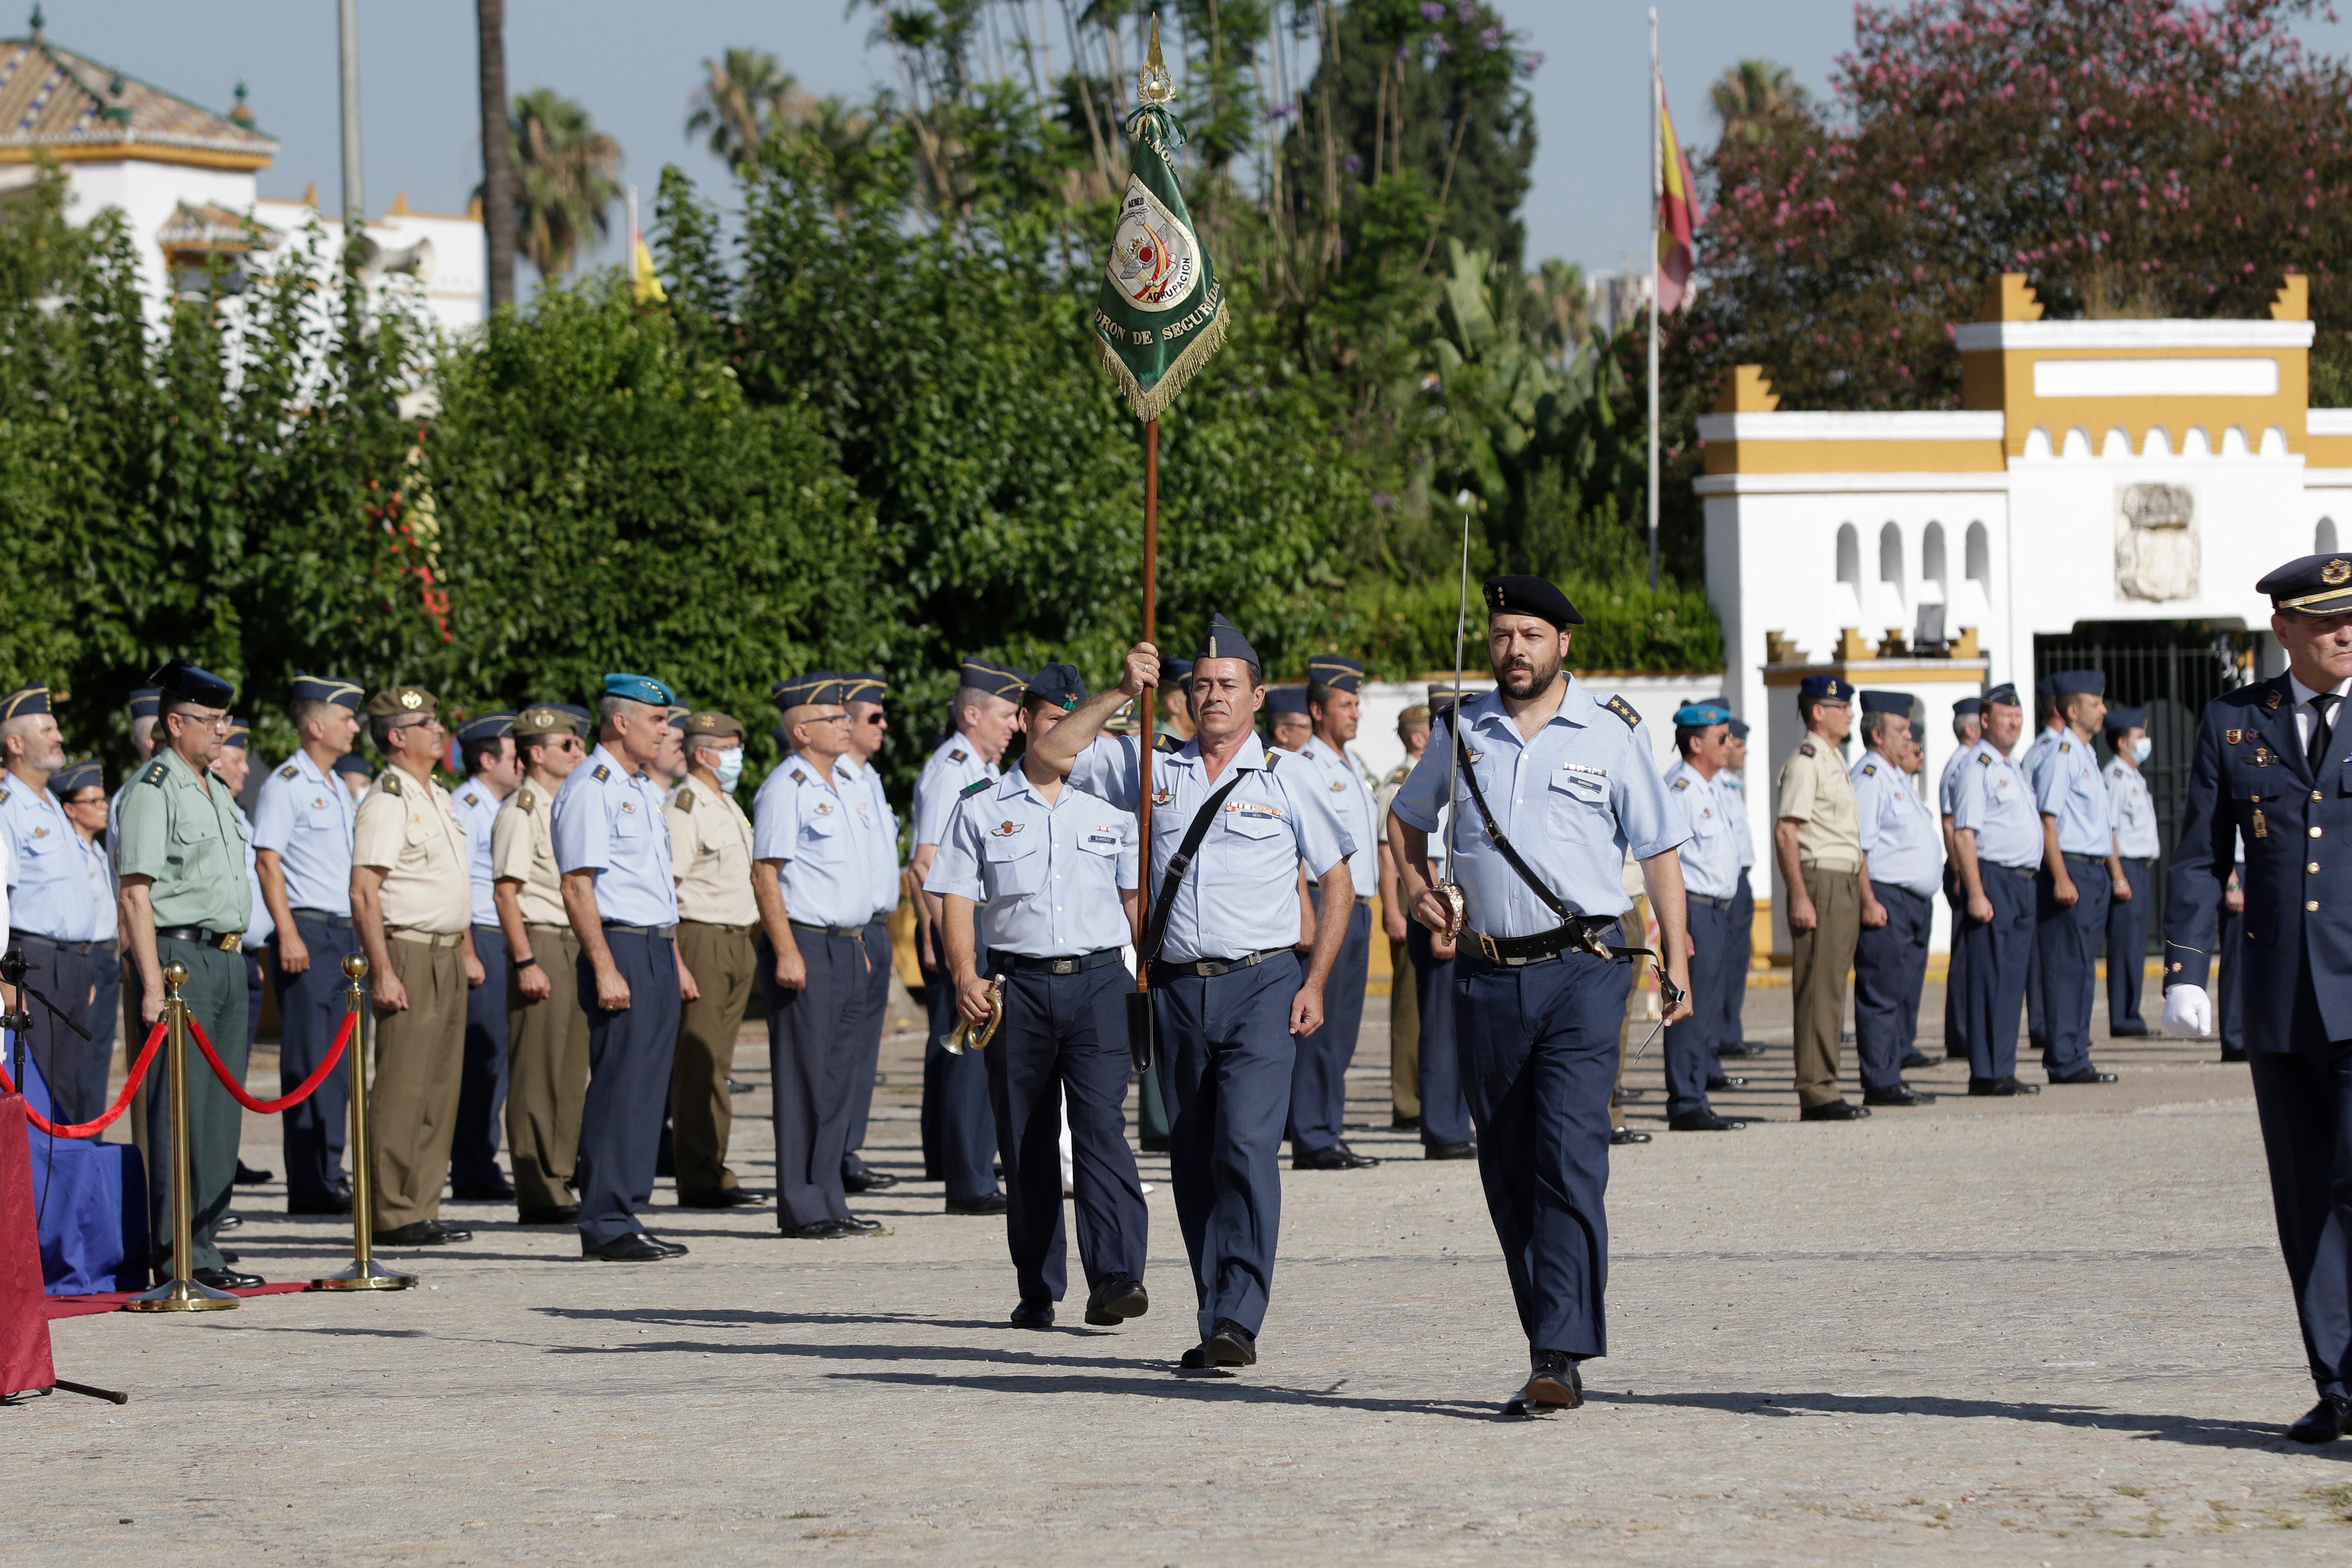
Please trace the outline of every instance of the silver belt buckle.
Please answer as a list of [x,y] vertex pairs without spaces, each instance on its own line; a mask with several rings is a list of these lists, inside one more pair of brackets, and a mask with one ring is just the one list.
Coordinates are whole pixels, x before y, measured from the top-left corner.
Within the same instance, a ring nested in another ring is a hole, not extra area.
[[1050,960],[1049,972],[1055,975],[1068,975],[1077,972],[1077,960],[1066,958]]
[[1232,966],[1222,961],[1202,961],[1199,966],[1200,972],[1203,977],[1220,977],[1231,972]]

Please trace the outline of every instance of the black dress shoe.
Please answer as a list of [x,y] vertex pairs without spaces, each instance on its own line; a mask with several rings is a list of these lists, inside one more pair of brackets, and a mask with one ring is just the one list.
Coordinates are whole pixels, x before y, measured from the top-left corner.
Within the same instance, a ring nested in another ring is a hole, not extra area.
[[879,1236],[890,1234],[888,1228],[879,1221],[853,1215],[842,1223],[856,1234],[862,1236]]
[[516,1189],[502,1176],[495,1181],[452,1187],[453,1198],[457,1201],[506,1203],[514,1201],[517,1196]]
[[2050,1076],[2049,1082],[2054,1084],[2096,1084],[2112,1083],[2117,1082],[2117,1074],[2104,1071],[2086,1066],[2069,1074]]
[[1024,1302],[1016,1305],[1009,1316],[1013,1326],[1024,1329],[1040,1330],[1050,1328],[1054,1324],[1055,1314],[1054,1306],[1051,1302],[1034,1303]]
[[444,1228],[437,1221],[425,1220],[373,1232],[372,1240],[377,1246],[402,1248],[446,1245],[458,1240],[470,1239],[470,1230]]
[[2336,1440],[2347,1424],[2352,1424],[2352,1401],[2336,1396],[2323,1395],[2313,1408],[2286,1429],[2289,1440],[2309,1445],[2315,1445]]
[[1764,1044],[1743,1041],[1723,1047],[1717,1051],[1718,1059],[1741,1059],[1759,1057],[1765,1054],[1768,1049]]
[[1625,1146],[1653,1142],[1653,1134],[1647,1132],[1634,1130],[1628,1127],[1621,1127],[1612,1130],[1610,1140],[1612,1146]]
[[1294,1171],[1323,1170],[1329,1171],[1369,1168],[1381,1163],[1377,1158],[1354,1153],[1343,1145],[1335,1145],[1327,1148],[1312,1150],[1294,1150],[1292,1167]]
[[266,1282],[262,1276],[236,1271],[226,1268],[197,1268],[191,1276],[196,1283],[219,1291],[229,1291],[256,1288]]
[[826,1240],[861,1237],[868,1233],[846,1221],[827,1218],[799,1226],[784,1226],[780,1228],[780,1234],[786,1239],[812,1240]]
[[1000,1216],[1005,1214],[1009,1207],[1009,1198],[1000,1190],[976,1198],[960,1199],[951,1197],[945,1200],[944,1212],[952,1215],[979,1217]]
[[265,1184],[274,1179],[274,1173],[269,1171],[258,1171],[246,1166],[241,1159],[236,1162],[233,1182],[236,1186],[254,1186]]
[[579,1205],[574,1204],[549,1206],[519,1210],[518,1223],[526,1226],[566,1226],[576,1225],[579,1216]]
[[350,1197],[345,1195],[322,1200],[300,1200],[289,1199],[287,1209],[288,1214],[294,1216],[347,1217],[352,1213],[352,1206]]
[[1710,1092],[1744,1088],[1748,1085],[1749,1080],[1744,1076],[1727,1075],[1718,1075],[1708,1082],[1705,1087]]
[[1431,1160],[1471,1160],[1476,1157],[1477,1151],[1475,1143],[1465,1142],[1424,1145],[1424,1158]]
[[2023,1082],[2012,1076],[2001,1078],[1979,1078],[1971,1076],[1967,1092],[1973,1097],[2010,1097],[2038,1094],[2041,1086]]
[[214,1228],[216,1234],[236,1229],[242,1227],[244,1220],[242,1217],[233,1213],[226,1213],[216,1221]]
[[1207,1366],[1243,1366],[1254,1364],[1256,1360],[1255,1343],[1256,1335],[1230,1319],[1219,1318],[1213,1324],[1212,1333],[1199,1349]]
[[764,1204],[772,1195],[761,1189],[739,1187],[719,1188],[690,1195],[681,1193],[678,1198],[678,1207],[707,1209],[721,1209],[746,1207],[755,1207]]
[[1864,1106],[1857,1105],[1841,1099],[1822,1105],[1803,1107],[1801,1111],[1801,1120],[1806,1122],[1845,1122],[1867,1118],[1872,1113]]
[[1418,1115],[1408,1116],[1399,1115],[1392,1117],[1391,1129],[1399,1131],[1418,1131],[1423,1124],[1423,1118]]
[[1711,1132],[1744,1129],[1748,1123],[1742,1119],[1722,1117],[1707,1108],[1682,1113],[1670,1119],[1668,1123],[1669,1131]]
[[437,1218],[425,1223],[440,1235],[444,1243],[458,1243],[471,1240],[473,1233],[468,1228],[452,1225],[446,1221]]
[[1085,1322],[1097,1326],[1116,1326],[1128,1319],[1143,1315],[1149,1312],[1149,1296],[1141,1283],[1124,1272],[1116,1272],[1106,1277],[1090,1294],[1084,1316]]
[[645,1238],[667,1256],[676,1257],[688,1255],[689,1249],[685,1244],[669,1242],[647,1233],[640,1232]]
[[899,1179],[896,1175],[869,1168],[852,1173],[845,1172],[843,1181],[845,1192],[858,1193],[884,1190],[898,1184]]
[[1614,1098],[1619,1103],[1636,1103],[1646,1099],[1648,1091],[1643,1088],[1620,1086],[1615,1092]]
[[1142,1134],[1139,1138],[1139,1145],[1141,1152],[1165,1154],[1171,1151],[1171,1138],[1167,1135]]
[[727,1091],[731,1095],[746,1093],[751,1092],[751,1085],[734,1079],[730,1076],[726,1081]]
[[1927,1069],[1934,1065],[1926,1056],[1916,1050],[1906,1051],[1898,1065],[1898,1071],[1915,1071]]
[[2244,1062],[2248,1061],[2247,1051],[2242,1048],[2234,1049],[2224,1047],[2221,1051],[2219,1060],[2223,1062]]
[[648,1261],[666,1260],[683,1252],[684,1249],[659,1242],[643,1232],[628,1232],[603,1245],[583,1244],[583,1259],[614,1261]]
[[1533,1353],[1531,1378],[1505,1404],[1504,1414],[1514,1416],[1536,1416],[1577,1408],[1583,1403],[1580,1375],[1574,1362],[1562,1352],[1539,1350]]
[[1937,1096],[1933,1092],[1918,1091],[1905,1083],[1899,1083],[1892,1089],[1865,1091],[1864,1103],[1870,1106],[1916,1106],[1934,1103]]
[[2140,1038],[2148,1036],[2152,1031],[2145,1022],[2111,1023],[2108,1032],[2111,1038]]

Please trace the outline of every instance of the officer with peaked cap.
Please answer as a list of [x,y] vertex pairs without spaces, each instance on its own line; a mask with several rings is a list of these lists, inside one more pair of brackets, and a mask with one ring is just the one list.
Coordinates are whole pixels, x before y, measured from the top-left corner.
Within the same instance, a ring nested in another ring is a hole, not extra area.
[[[1670,1029],[1691,1015],[1685,894],[1678,853],[1690,830],[1655,767],[1639,714],[1621,697],[1601,698],[1565,672],[1565,658],[1580,616],[1556,586],[1538,577],[1499,576],[1484,582],[1488,658],[1497,688],[1440,715],[1438,732],[1391,809],[1390,833],[1418,919],[1434,930],[1452,931],[1456,909],[1432,883],[1427,844],[1443,806],[1462,817],[1448,876],[1460,894],[1464,919],[1454,997],[1454,1019],[1487,1202],[1528,1346],[1531,1374],[1505,1407],[1513,1414],[1541,1414],[1582,1404],[1579,1362],[1605,1354],[1606,1191],[1612,1099],[1632,971],[1612,951],[1632,901],[1622,886],[1626,854],[1640,863],[1675,995],[1663,1013]],[[1447,800],[1454,759],[1461,781]]]
[[1852,727],[1854,686],[1836,675],[1803,676],[1796,700],[1806,733],[1782,765],[1776,790],[1774,844],[1787,897],[1792,949],[1795,1084],[1803,1121],[1848,1121],[1869,1115],[1869,1108],[1843,1100],[1838,1088],[1846,980],[1863,922],[1879,913],[1861,845],[1857,806],[1841,748]]
[[[985,1064],[973,1053],[950,1054],[944,1045],[956,1022],[955,998],[936,930],[943,908],[935,895],[919,896],[919,964],[926,988],[929,1029],[925,1055],[921,1124],[926,1178],[945,1182],[947,1213],[989,1215],[1005,1213],[1006,1199],[997,1187],[992,1169],[997,1151]],[[961,791],[976,781],[1001,778],[999,761],[1020,724],[1020,702],[1029,680],[1019,669],[985,660],[966,659],[951,705],[953,729],[928,758],[914,785],[911,873],[918,886],[924,884]]]
[[2182,824],[2170,863],[2166,932],[2164,1028],[2174,1035],[2210,1036],[2215,1022],[2209,988],[2223,893],[2237,845],[2243,845],[2247,945],[2261,949],[2264,983],[2244,988],[2245,1039],[2279,1234],[2318,1402],[2286,1434],[2303,1443],[2329,1442],[2352,1427],[2352,1252],[2344,1244],[2352,1224],[2352,1186],[2343,1176],[2352,1139],[2352,866],[2340,847],[2352,831],[2352,767],[2344,699],[2352,692],[2352,558],[2332,554],[2306,557],[2274,570],[2256,585],[2273,603],[2270,629],[2286,654],[2288,669],[2274,677],[2225,694],[2207,705],[2198,726]]
[[[943,900],[945,941],[962,1020],[982,1024],[1001,998],[1002,1024],[983,1054],[1006,1178],[1008,1240],[1020,1297],[1011,1320],[1021,1327],[1049,1327],[1067,1283],[1060,1145],[1066,1113],[1087,1323],[1109,1327],[1146,1312],[1147,1211],[1122,1111],[1130,1063],[1125,1002],[1135,988],[1121,951],[1133,936],[1138,882],[1137,820],[1127,810],[1067,782],[1036,747],[1087,695],[1076,668],[1056,662],[1033,675],[1024,697],[1024,726],[1031,739],[1023,765],[1001,779],[967,786],[931,869],[926,890]],[[1139,680],[1111,695],[1124,700],[1147,695],[1151,688]],[[976,910],[987,906],[984,951],[977,929]],[[1098,724],[1113,706],[1097,703],[1087,717]]]
[[583,1113],[577,1186],[583,1256],[618,1261],[652,1261],[684,1255],[688,1248],[650,1236],[635,1216],[634,1197],[653,1188],[666,1087],[670,1078],[683,990],[675,942],[677,910],[669,839],[661,820],[662,790],[650,775],[655,763],[676,740],[667,720],[674,696],[666,684],[640,674],[614,672],[604,676],[598,744],[557,790],[550,824],[566,911],[581,949],[575,977],[589,1019],[591,1074]]
[[2042,1061],[2052,1083],[2112,1083],[2116,1076],[2095,1069],[2089,1053],[2089,1028],[2095,993],[2097,956],[2105,934],[2109,900],[2116,890],[2130,895],[2116,850],[2110,804],[2093,741],[2105,715],[2104,674],[2099,671],[2074,670],[2051,677],[2065,733],[2043,756],[2034,783],[2045,845],[2037,881],[2036,946],[2040,959],[2046,1043]]
[[754,803],[754,886],[762,929],[759,962],[769,1032],[780,1231],[797,1239],[826,1240],[878,1234],[884,1228],[850,1213],[843,1176],[856,1074],[862,1067],[872,967],[862,940],[872,915],[876,822],[867,795],[841,772],[849,721],[841,677],[824,671],[777,684],[773,695],[792,749],[762,783]]
[[864,1025],[865,1060],[852,1073],[849,1121],[843,1163],[844,1186],[849,1193],[879,1190],[897,1185],[897,1176],[866,1166],[861,1155],[868,1128],[882,1037],[886,1028],[895,954],[888,924],[901,899],[904,882],[898,853],[898,821],[889,803],[877,759],[887,737],[887,682],[879,674],[861,673],[842,675],[844,705],[848,715],[847,747],[837,765],[837,772],[866,793],[876,831],[872,836],[874,915],[866,925],[864,943],[870,967]]
[[[291,1092],[322,1062],[347,1010],[343,958],[359,950],[350,904],[351,852],[357,802],[336,770],[359,736],[362,686],[338,678],[298,674],[292,682],[289,713],[300,745],[265,778],[255,799],[254,831],[257,880],[275,930],[268,958],[281,1020],[280,1092]],[[350,1181],[343,1166],[349,1071],[340,1065],[309,1098],[289,1108],[280,1117],[289,1214],[332,1215],[351,1212]]]
[[90,1014],[100,963],[113,963],[112,954],[100,952],[101,934],[111,935],[112,881],[103,850],[78,832],[51,787],[66,766],[66,752],[46,685],[30,685],[0,697],[0,755],[5,755],[6,775],[0,779],[0,827],[6,834],[8,929],[5,943],[20,950],[29,965],[28,984],[90,1038],[86,1040],[39,1002],[23,1005],[33,1020],[25,1040],[51,1093],[53,1117],[67,1124],[89,1121],[105,1111],[112,1037],[110,1029],[93,1028]]
[[450,1172],[453,1197],[465,1201],[513,1202],[517,1193],[496,1162],[509,1076],[506,952],[495,906],[492,839],[496,820],[504,799],[521,783],[522,770],[512,736],[515,713],[498,710],[461,724],[455,733],[466,783],[453,793],[454,815],[467,834],[473,946],[484,977],[468,991],[464,1060]]
[[2104,726],[2112,758],[2104,771],[2117,854],[2125,883],[2110,899],[2105,933],[2110,1037],[2139,1037],[2151,1032],[2139,1013],[2151,914],[2153,864],[2161,852],[2156,810],[2142,770],[2152,746],[2147,732],[2147,710],[2145,706],[2117,706],[2108,708]]
[[[163,966],[178,962],[189,972],[180,993],[232,1075],[242,1081],[247,1058],[246,975],[236,951],[250,912],[243,833],[231,792],[207,770],[228,721],[235,688],[209,672],[175,658],[149,678],[161,693],[160,747],[121,798],[117,859],[124,936],[141,978],[138,1040],[142,1044],[164,1007]],[[216,1228],[226,1212],[236,1161],[242,1111],[200,1061],[190,1065],[185,1097],[192,1235],[188,1273],[213,1289],[236,1289],[262,1281],[228,1269],[216,1242]],[[172,1189],[174,1179],[169,1093],[148,1095],[151,1229],[159,1273],[172,1273]]]
[[1664,776],[1664,785],[1680,807],[1691,836],[1679,852],[1691,937],[1689,1015],[1664,1030],[1668,1125],[1674,1131],[1738,1131],[1747,1123],[1716,1113],[1706,1093],[1717,1072],[1723,992],[1735,987],[1744,989],[1748,942],[1736,925],[1735,902],[1740,867],[1733,819],[1738,805],[1720,786],[1729,748],[1729,713],[1711,701],[1684,705],[1674,714],[1676,759]]
[[1943,890],[1950,915],[1945,1009],[1945,1060],[1968,1060],[1966,946],[1961,939],[1968,913],[1967,897],[1961,883],[1954,836],[1953,816],[1958,791],[1970,777],[1971,755],[1982,731],[1982,698],[1974,696],[1956,700],[1951,727],[1958,746],[1939,774],[1937,792],[1944,861]]
[[1958,938],[1965,946],[1966,1031],[1970,1063],[1969,1095],[2000,1097],[2039,1092],[2039,1085],[2022,1084],[2015,1076],[2018,1027],[2034,930],[2034,885],[2045,843],[2032,791],[2022,768],[2009,758],[2024,724],[2017,687],[2004,683],[1983,694],[1981,735],[1968,751],[1952,804],[1953,841],[1967,910]]
[[1371,942],[1371,904],[1380,886],[1378,849],[1381,814],[1367,782],[1346,747],[1358,734],[1363,665],[1344,654],[1318,654],[1309,658],[1306,704],[1312,728],[1298,755],[1320,773],[1326,801],[1356,845],[1349,858],[1354,898],[1336,906],[1325,904],[1314,889],[1316,919],[1342,918],[1347,929],[1326,990],[1324,1027],[1297,1041],[1289,1126],[1293,1170],[1359,1169],[1379,1162],[1350,1148],[1343,1140],[1347,1072],[1359,1046]]
[[1912,727],[1913,698],[1906,692],[1864,691],[1860,695],[1865,750],[1850,769],[1869,885],[1881,918],[1864,922],[1856,943],[1854,1012],[1858,1065],[1866,1106],[1914,1106],[1932,1103],[1936,1096],[1904,1083],[1900,1071],[1914,1056],[1932,925],[1932,900],[1943,870],[1937,816],[1920,793],[1916,777],[1922,754]]

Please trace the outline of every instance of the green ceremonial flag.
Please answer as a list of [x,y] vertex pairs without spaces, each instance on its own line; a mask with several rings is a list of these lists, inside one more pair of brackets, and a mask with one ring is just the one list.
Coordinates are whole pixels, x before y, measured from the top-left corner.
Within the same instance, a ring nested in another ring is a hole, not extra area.
[[1167,79],[1158,56],[1155,22],[1154,48],[1145,74],[1145,101],[1127,121],[1131,141],[1131,172],[1097,302],[1094,326],[1104,356],[1139,420],[1155,420],[1225,339],[1225,298],[1192,222],[1167,153],[1184,141],[1181,125],[1164,102],[1150,99],[1153,67]]

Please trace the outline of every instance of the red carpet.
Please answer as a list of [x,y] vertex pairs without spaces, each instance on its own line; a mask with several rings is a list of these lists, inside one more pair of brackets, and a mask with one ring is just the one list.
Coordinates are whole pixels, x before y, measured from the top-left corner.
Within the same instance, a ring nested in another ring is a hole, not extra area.
[[[79,1296],[45,1297],[45,1315],[47,1321],[120,1311],[137,1292],[100,1292]],[[280,1282],[237,1290],[230,1292],[242,1298],[308,1291],[309,1284],[301,1282]]]

